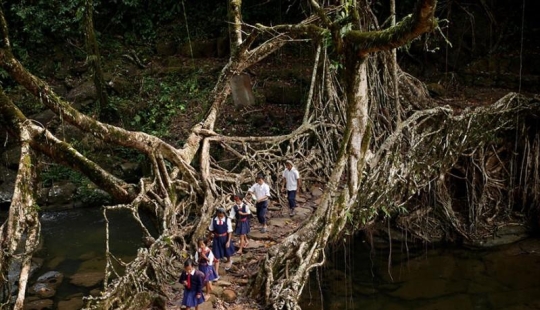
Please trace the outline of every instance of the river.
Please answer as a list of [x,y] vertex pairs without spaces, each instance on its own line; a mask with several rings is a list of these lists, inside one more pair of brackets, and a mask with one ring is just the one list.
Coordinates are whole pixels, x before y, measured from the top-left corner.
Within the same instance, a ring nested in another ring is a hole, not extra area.
[[[83,273],[95,271],[103,271],[106,263],[105,256],[105,244],[106,224],[101,209],[77,209],[66,211],[42,213],[41,218],[42,227],[43,248],[37,253],[36,257],[43,259],[43,267],[36,273],[36,277],[48,271],[58,271],[64,274],[64,280],[57,289],[55,301],[63,300],[75,295],[88,294],[90,288],[73,285],[70,281],[70,277],[77,273]],[[125,262],[129,262],[135,257],[138,247],[142,246],[142,234],[138,225],[126,210],[116,210],[107,213],[108,217],[110,234],[110,249],[113,254]]]
[[[345,310],[349,309],[390,310],[503,309],[507,310],[530,309],[540,309],[540,239],[529,239],[510,245],[481,250],[474,250],[451,246],[426,246],[407,251],[404,245],[393,245],[390,266],[388,250],[370,250],[362,238],[349,238],[347,243],[327,251],[327,262],[325,266],[312,274],[304,289],[301,299],[301,305],[303,310]],[[99,209],[77,209],[68,211],[44,213],[41,217],[44,245],[37,256],[43,259],[43,267],[37,271],[33,279],[51,270],[62,272],[65,277],[54,298],[55,304],[60,301],[88,294],[90,289],[71,284],[69,278],[76,273],[105,267],[104,252],[105,221]],[[112,212],[109,217],[111,233],[111,251],[126,262],[132,259],[141,243],[141,234],[137,225],[126,212]]]
[[399,244],[393,246],[389,267],[389,250],[371,251],[361,239],[357,238],[339,247],[328,256],[328,264],[312,276],[302,295],[302,310],[344,310],[348,309],[379,310],[433,310],[502,309],[509,310],[540,309],[540,239],[527,239],[514,244],[487,249],[475,250],[451,246],[426,247],[407,252],[406,247]]

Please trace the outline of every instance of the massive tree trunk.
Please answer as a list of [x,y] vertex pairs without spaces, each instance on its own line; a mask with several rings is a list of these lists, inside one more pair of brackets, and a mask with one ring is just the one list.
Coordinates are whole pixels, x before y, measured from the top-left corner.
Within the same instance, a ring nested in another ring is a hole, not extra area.
[[[268,253],[264,266],[255,284],[252,296],[265,296],[265,304],[275,309],[297,309],[299,297],[310,271],[324,262],[324,250],[330,238],[339,236],[346,223],[347,214],[358,205],[358,195],[364,172],[370,139],[368,128],[369,104],[377,105],[377,101],[369,94],[368,79],[368,61],[369,53],[387,50],[394,48],[435,27],[434,14],[436,1],[419,1],[415,13],[400,24],[383,31],[368,31],[375,23],[369,19],[360,20],[361,7],[355,2],[345,5],[351,13],[351,29],[343,35],[334,33],[332,42],[338,52],[338,57],[343,57],[344,63],[345,105],[346,115],[343,136],[340,142],[340,152],[329,179],[321,203],[307,225],[302,228]],[[312,1],[329,32],[342,31],[343,25],[329,21],[316,3]],[[287,30],[293,27],[278,26],[274,29]],[[294,33],[300,32],[295,28]],[[338,89],[334,86],[330,89]]]
[[[134,132],[104,123],[81,113],[53,92],[47,84],[26,70],[12,54],[5,18],[0,10],[2,38],[0,49],[0,67],[55,113],[84,132],[106,142],[135,150],[146,156],[152,167],[152,175],[141,179],[139,184],[128,184],[80,154],[77,150],[26,118],[7,97],[0,93],[1,122],[21,143],[22,154],[16,193],[8,221],[1,227],[1,259],[9,265],[24,237],[27,254],[32,255],[39,232],[39,222],[29,185],[33,184],[32,152],[44,153],[54,161],[82,172],[93,182],[110,193],[119,205],[105,207],[104,214],[120,208],[130,209],[151,244],[139,250],[137,257],[126,266],[125,275],[121,277],[113,267],[113,254],[107,253],[106,277],[101,297],[87,297],[87,309],[131,309],[160,304],[164,297],[163,288],[177,277],[180,268],[173,262],[187,257],[190,243],[204,234],[216,207],[225,203],[228,194],[253,181],[255,171],[278,171],[284,158],[301,160],[304,164],[301,176],[306,180],[316,180],[326,184],[321,202],[305,226],[269,250],[260,272],[251,284],[252,297],[263,296],[262,304],[275,309],[297,309],[299,297],[310,271],[323,264],[326,245],[342,234],[344,228],[363,229],[385,216],[399,216],[410,199],[421,200],[435,183],[438,198],[437,212],[444,215],[440,226],[465,238],[474,238],[474,234],[466,230],[452,208],[445,177],[460,158],[495,145],[498,141],[471,149],[494,135],[511,131],[518,127],[530,131],[526,118],[515,118],[537,108],[519,96],[509,96],[492,107],[456,115],[447,107],[434,107],[417,84],[401,72],[399,81],[404,99],[395,115],[387,115],[388,93],[393,93],[392,76],[387,70],[378,70],[388,64],[390,51],[435,28],[435,0],[419,0],[412,14],[392,27],[379,30],[367,3],[352,1],[337,7],[323,8],[315,0],[309,1],[316,15],[299,24],[268,27],[257,24],[246,36],[242,35],[241,1],[229,0],[232,54],[222,71],[209,98],[211,105],[203,121],[193,127],[183,147],[175,148],[157,137],[141,132]],[[268,137],[242,137],[222,135],[213,130],[221,109],[230,94],[229,80],[280,48],[290,40],[298,37],[313,40],[319,48],[315,54],[310,92],[302,124],[288,134]],[[152,236],[137,217],[140,206],[150,207],[159,223],[159,236]],[[238,163],[233,169],[226,169],[211,157],[217,146]],[[22,273],[16,305],[20,308],[25,291],[28,260],[21,267]],[[413,217],[400,217],[400,226],[417,231],[417,237],[430,239],[414,226]],[[526,180],[533,179],[539,168],[530,161],[536,150],[522,159],[530,168]],[[476,198],[484,202],[494,197],[487,181],[484,195]],[[3,302],[8,303],[11,288],[3,286]],[[537,148],[538,135],[523,142]],[[536,193],[528,183],[522,186],[524,193]],[[475,212],[470,218],[478,225],[482,219]],[[7,276],[7,265],[2,263],[2,278]],[[253,46],[260,36],[262,43]],[[532,199],[538,203],[536,194]]]

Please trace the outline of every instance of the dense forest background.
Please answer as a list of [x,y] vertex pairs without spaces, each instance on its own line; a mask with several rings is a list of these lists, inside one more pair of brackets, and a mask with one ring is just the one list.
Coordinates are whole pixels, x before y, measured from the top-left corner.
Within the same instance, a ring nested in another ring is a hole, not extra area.
[[[29,174],[35,168],[40,181],[35,205],[22,210],[34,216],[41,210],[106,205],[120,201],[155,207],[156,226],[171,234],[156,242],[148,233],[145,246],[160,254],[139,258],[130,265],[145,271],[148,260],[168,259],[188,249],[191,236],[201,235],[212,211],[225,195],[252,181],[254,170],[278,171],[281,158],[298,155],[303,160],[311,158],[317,164],[306,165],[307,184],[332,180],[316,209],[311,220],[284,243],[274,247],[254,281],[254,292],[265,292],[267,304],[274,300],[294,306],[297,300],[310,269],[317,265],[329,238],[374,226],[379,220],[392,218],[423,241],[477,241],[491,235],[499,223],[517,219],[538,228],[536,147],[535,113],[514,119],[510,113],[527,111],[526,102],[511,96],[497,106],[472,112],[468,108],[488,106],[510,91],[536,98],[539,91],[540,22],[534,17],[539,3],[488,0],[438,1],[437,9],[438,27],[398,49],[397,56],[403,79],[411,91],[402,93],[406,107],[390,105],[390,55],[382,53],[359,60],[340,50],[338,35],[318,46],[311,40],[290,36],[288,45],[246,70],[256,103],[248,108],[228,97],[227,78],[238,72],[225,70],[232,63],[241,68],[245,59],[229,57],[239,29],[246,33],[257,30],[278,38],[277,30],[258,25],[298,24],[309,16],[326,12],[338,21],[348,22],[347,4],[333,11],[339,2],[323,1],[326,11],[315,12],[301,1],[242,1],[242,24],[229,22],[235,17],[223,1],[54,1],[36,0],[1,2],[11,41],[4,35],[0,84],[10,101],[41,128],[45,128],[60,139],[49,147],[50,137],[36,143],[42,147],[36,165],[27,165]],[[3,142],[0,188],[0,203],[3,208],[10,206],[21,151],[20,142],[6,133],[13,131],[6,115],[0,137]],[[160,264],[155,282],[137,279],[141,283],[120,278],[103,302],[114,308],[114,302],[140,298],[153,303],[159,299],[146,293],[163,288],[138,289],[149,283],[166,283],[168,264]],[[361,20],[378,23],[370,29],[391,27],[388,3],[366,2]],[[19,77],[16,83],[9,58],[11,51],[26,69],[51,87],[55,94],[50,97],[47,87],[35,87],[37,79]],[[337,78],[317,79],[311,76],[314,59],[322,46],[325,50],[324,63]],[[342,124],[335,126],[329,121],[311,124],[308,115],[312,97],[321,100],[313,115]],[[294,256],[296,245],[309,259],[296,261],[291,281],[285,258]],[[63,141],[106,170],[99,176],[95,166],[71,156]],[[396,9],[398,21],[408,17],[416,1],[399,1]],[[502,166],[519,162],[530,167],[512,189],[517,173]],[[520,123],[524,142],[507,143],[516,133],[505,117]],[[306,133],[320,127],[319,140],[330,139],[330,151]],[[342,133],[350,132],[351,138],[345,152],[337,152]],[[107,193],[98,190],[88,176],[112,186]],[[369,69],[370,85],[352,82],[368,76],[365,60],[374,61]],[[234,149],[247,143],[256,159]],[[336,100],[336,111],[326,111],[325,99]],[[272,147],[268,135],[284,139],[278,148]],[[388,174],[401,169],[404,186]],[[97,124],[96,120],[132,131],[126,132]],[[70,105],[89,117],[66,113]],[[261,36],[251,43],[264,45],[268,37]],[[93,20],[95,33],[89,32],[88,20]],[[463,112],[463,119],[448,112],[447,105],[457,114]],[[98,67],[101,72],[103,85],[96,81]],[[313,241],[308,247],[293,239]],[[445,124],[447,132],[438,130],[436,123]],[[495,123],[494,135],[484,127]],[[436,102],[423,98],[424,89]],[[279,176],[271,174],[267,180],[274,183]],[[360,125],[343,121],[348,118],[360,121]],[[448,178],[436,177],[437,169]],[[91,45],[94,33],[99,45]],[[338,179],[348,184],[340,189]],[[499,206],[502,197],[509,204]],[[255,168],[241,171],[242,165]],[[440,134],[444,139],[429,140]],[[37,221],[27,220],[30,228]],[[523,153],[508,150],[523,148]],[[241,165],[232,162],[236,155]]]
[[[538,67],[534,62],[538,54],[538,42],[539,22],[534,16],[539,4],[533,1],[475,0],[467,1],[449,0],[440,2],[437,7],[437,16],[440,21],[440,30],[425,36],[406,47],[399,49],[399,59],[402,64],[412,63],[421,77],[436,74],[458,73],[464,74],[476,68],[470,68],[482,60],[488,60],[491,66],[498,61],[508,62],[496,68],[489,67],[478,69],[503,71],[508,74],[535,75]],[[133,48],[144,58],[152,57],[164,46],[180,45],[190,41],[210,40],[228,38],[227,11],[226,3],[221,1],[112,1],[107,3],[95,1],[95,27],[102,45],[104,58],[108,58],[118,47]],[[84,60],[85,56],[80,50],[84,38],[82,30],[83,1],[12,1],[4,4],[6,17],[10,24],[10,32],[17,55],[25,62],[36,66],[43,58],[38,56],[66,53],[78,60]],[[243,21],[247,24],[261,23],[268,25],[297,22],[312,12],[300,1],[271,0],[267,1],[243,1]],[[378,15],[383,27],[389,12],[388,3],[374,2],[370,8]],[[398,1],[396,11],[398,20],[408,14],[415,1]],[[212,48],[205,52],[195,51],[195,56],[225,56],[225,52]],[[535,85],[525,80],[524,84],[530,88]],[[190,51],[180,50],[189,57]],[[36,69],[46,70],[50,68],[46,67]],[[505,86],[500,83],[494,86]]]
[[[181,145],[190,127],[201,119],[208,104],[206,97],[215,83],[215,76],[229,56],[229,43],[226,2],[219,1],[94,1],[94,23],[102,59],[109,98],[107,106],[101,108],[104,120],[131,129],[157,134],[176,145]],[[534,16],[539,4],[533,1],[449,1],[440,1],[437,7],[440,28],[397,50],[398,62],[405,71],[423,80],[432,96],[460,98],[449,102],[460,107],[492,102],[509,90],[535,93],[539,91],[540,22]],[[57,93],[71,101],[85,113],[97,113],[97,96],[91,82],[91,72],[85,47],[83,16],[85,1],[12,1],[3,3],[15,55],[33,73],[49,82]],[[256,134],[280,132],[280,128],[288,130],[298,117],[299,102],[307,95],[313,46],[307,43],[292,45],[251,71],[254,93],[258,103],[276,103],[275,111]],[[273,0],[269,1],[243,1],[243,21],[248,25],[294,23],[313,13],[302,1]],[[2,70],[0,80],[4,89],[27,115],[32,115],[45,124],[55,119],[51,114]],[[59,178],[74,178],[81,182],[81,177],[55,165],[46,166],[43,174],[46,184]],[[370,9],[378,16],[382,27],[388,25],[389,3],[373,2]],[[407,14],[415,1],[400,1],[395,8],[398,20]],[[4,130],[1,135],[6,151],[13,142]],[[0,202],[4,206],[9,205],[9,195],[2,191]],[[11,156],[6,165],[16,169],[16,156]],[[133,154],[124,149],[119,155],[130,159]],[[283,124],[280,113],[290,113]],[[257,126],[249,126],[248,130],[257,131]],[[9,180],[1,183],[7,188]],[[86,197],[86,192],[77,196]],[[277,79],[283,83],[272,83]]]

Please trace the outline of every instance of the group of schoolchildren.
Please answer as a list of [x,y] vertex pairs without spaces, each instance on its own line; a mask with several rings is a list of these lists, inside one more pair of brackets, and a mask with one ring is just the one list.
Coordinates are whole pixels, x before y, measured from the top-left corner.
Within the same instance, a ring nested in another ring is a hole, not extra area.
[[[199,239],[195,259],[187,259],[184,263],[184,270],[180,276],[179,282],[184,285],[184,293],[181,305],[189,308],[193,307],[197,310],[199,304],[204,302],[203,288],[206,287],[206,295],[212,291],[212,282],[219,280],[219,270],[220,260],[224,259],[226,272],[232,265],[231,255],[242,254],[244,249],[249,244],[247,236],[251,229],[249,222],[251,211],[248,205],[244,203],[242,194],[232,194],[231,199],[234,203],[230,211],[230,215],[226,216],[226,210],[222,207],[217,207],[216,214],[209,226],[209,230],[212,235],[212,249],[208,247],[204,239]],[[247,196],[255,200],[256,213],[258,221],[261,226],[260,233],[267,233],[266,215],[270,196],[270,187],[265,183],[263,175],[257,175],[255,183],[249,188]],[[301,187],[301,180],[298,171],[288,159],[285,163],[286,168],[282,174],[282,191],[286,191],[291,216],[295,216],[296,200],[296,193]],[[231,219],[235,219],[236,223],[234,233],[239,236],[238,252],[232,239],[233,228]],[[198,264],[198,270],[193,266]]]

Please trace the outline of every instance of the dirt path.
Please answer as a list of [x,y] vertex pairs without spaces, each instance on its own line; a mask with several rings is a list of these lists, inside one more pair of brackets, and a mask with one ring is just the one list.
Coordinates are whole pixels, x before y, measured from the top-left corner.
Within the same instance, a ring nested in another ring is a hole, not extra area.
[[[259,269],[260,262],[265,258],[268,248],[278,243],[291,234],[307,220],[313,211],[322,192],[318,187],[314,186],[310,193],[302,193],[297,196],[297,202],[296,215],[290,217],[287,202],[282,202],[282,207],[278,201],[272,201],[269,206],[268,219],[268,233],[261,233],[259,224],[255,216],[250,219],[251,231],[248,236],[249,244],[244,250],[242,255],[233,255],[233,266],[228,272],[223,269],[224,263],[220,264],[219,280],[213,283],[213,290],[210,296],[205,294],[206,301],[199,306],[199,310],[221,309],[238,310],[247,310],[264,309],[249,297],[249,292],[246,291],[248,282],[256,276]],[[183,293],[183,286],[177,282],[168,289],[169,299],[166,309],[175,310],[182,309],[180,305]],[[236,245],[239,237],[233,236]]]

